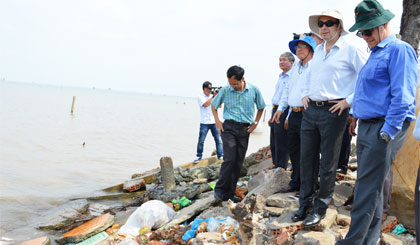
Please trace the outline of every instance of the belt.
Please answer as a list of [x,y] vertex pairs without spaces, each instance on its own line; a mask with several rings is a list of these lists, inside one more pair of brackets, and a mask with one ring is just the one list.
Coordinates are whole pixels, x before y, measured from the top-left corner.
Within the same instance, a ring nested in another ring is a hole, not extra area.
[[278,105],[272,105],[273,110],[274,109],[277,109],[278,107]]
[[292,111],[295,112],[302,112],[304,109],[304,107],[292,107]]
[[376,123],[380,121],[385,119],[385,116],[381,117],[366,119],[361,119],[361,121],[368,123]]
[[224,121],[230,123],[237,125],[246,127],[250,126],[250,123],[239,122],[232,120],[229,119]]
[[[310,103],[318,107],[329,106],[335,105],[337,103],[332,103],[328,101],[316,101],[310,100]],[[332,99],[338,101],[343,100],[343,98],[342,98],[338,99]]]

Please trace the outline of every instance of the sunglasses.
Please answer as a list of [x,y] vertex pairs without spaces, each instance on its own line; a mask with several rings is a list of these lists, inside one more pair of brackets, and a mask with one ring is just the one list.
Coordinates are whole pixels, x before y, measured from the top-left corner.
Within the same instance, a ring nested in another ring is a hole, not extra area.
[[297,50],[299,48],[305,48],[308,46],[304,44],[302,45],[297,45],[295,46],[295,50]]
[[317,24],[319,28],[322,28],[324,24],[328,27],[331,27],[336,24],[340,24],[338,23],[340,22],[336,21],[329,20],[325,22],[321,21],[317,21],[319,22]]
[[358,31],[356,34],[357,36],[361,38],[364,36],[368,37],[372,36],[372,33],[373,29],[368,29],[370,30]]

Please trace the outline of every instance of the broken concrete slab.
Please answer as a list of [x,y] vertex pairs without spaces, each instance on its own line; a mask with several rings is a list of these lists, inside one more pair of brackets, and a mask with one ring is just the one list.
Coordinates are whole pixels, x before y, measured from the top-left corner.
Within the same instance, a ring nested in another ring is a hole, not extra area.
[[282,215],[281,216],[270,223],[267,224],[268,229],[277,231],[281,231],[279,233],[286,231],[288,232],[292,232],[296,233],[297,231],[302,230],[302,221],[294,222],[291,219],[294,214],[297,210],[297,209],[290,212],[287,212]]
[[298,208],[299,206],[299,200],[294,198],[290,198],[290,196],[294,197],[294,192],[290,193],[279,193],[272,195],[270,195],[267,199],[266,204],[267,206],[283,208]]
[[226,207],[227,206],[217,206],[213,207],[210,207],[197,216],[197,219],[206,219],[212,217],[213,217],[216,219],[222,219],[228,217],[232,217],[232,215]]
[[400,240],[394,237],[391,234],[383,233],[381,235],[381,244],[384,245],[403,245],[403,242]]
[[333,234],[324,232],[310,232],[302,234],[302,237],[307,238],[311,238],[315,240],[319,241],[320,244],[327,245],[334,245],[336,241],[335,242],[335,238]]
[[164,202],[170,202],[173,200],[178,200],[185,196],[185,197],[189,199],[193,199],[203,192],[206,192],[211,190],[210,186],[207,184],[189,184],[189,185],[178,187],[176,189],[169,191],[165,191],[162,185],[159,185],[154,188],[147,191],[148,196],[150,200],[160,200]]
[[31,240],[20,243],[20,245],[50,245],[50,240],[47,236],[43,236],[45,237],[42,237]]
[[279,189],[287,186],[290,180],[289,174],[282,168],[277,168],[270,171],[265,172],[265,171],[261,172],[248,181],[248,191],[249,191],[247,196],[254,194],[259,194],[267,198],[279,190]]
[[104,214],[86,222],[80,226],[73,229],[68,232],[64,233],[62,238],[58,239],[57,238],[57,242],[61,244],[68,243],[77,243],[82,241],[94,235],[103,231],[112,225],[114,221],[114,216],[109,214]]
[[328,208],[325,216],[317,226],[306,228],[316,231],[324,231],[328,229],[335,223],[337,216],[337,210],[332,208]]
[[272,216],[274,217],[278,217],[282,215],[287,212],[289,212],[292,210],[288,208],[284,208],[272,207],[267,206],[265,207],[264,208],[264,217]]
[[254,175],[265,169],[271,169],[273,165],[272,163],[272,159],[270,158],[271,159],[267,159],[257,164],[250,166],[248,169],[247,175],[250,176]]
[[202,233],[198,233],[196,237],[193,241],[192,244],[195,245],[199,245],[218,244],[223,244],[225,241],[221,233],[217,232],[206,232]]
[[85,199],[80,199],[78,200],[73,200],[52,209],[43,214],[39,225],[38,226],[39,229],[48,230],[59,230],[66,227],[70,225],[76,221],[81,219],[81,216],[85,214],[88,209],[89,205],[88,201]]
[[202,199],[198,200],[189,206],[185,208],[180,210],[173,220],[159,228],[159,230],[160,230],[171,227],[177,225],[193,217],[204,210],[208,208],[215,203],[216,199],[212,196]]
[[145,190],[146,188],[146,183],[144,179],[140,177],[125,181],[123,185],[123,188],[125,191],[132,192],[140,190]]
[[334,206],[339,207],[343,205],[353,193],[353,191],[354,185],[353,185],[347,181],[340,181],[335,185],[334,189],[333,198]]

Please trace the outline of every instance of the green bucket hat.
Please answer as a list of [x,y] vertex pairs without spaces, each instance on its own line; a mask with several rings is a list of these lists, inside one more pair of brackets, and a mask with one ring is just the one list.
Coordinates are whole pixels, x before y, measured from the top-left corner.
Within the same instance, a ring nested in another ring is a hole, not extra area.
[[349,29],[350,33],[356,30],[368,30],[373,28],[384,24],[390,21],[395,15],[391,12],[389,10],[385,10],[379,2],[375,0],[364,0],[356,6],[355,11],[355,19],[356,23]]

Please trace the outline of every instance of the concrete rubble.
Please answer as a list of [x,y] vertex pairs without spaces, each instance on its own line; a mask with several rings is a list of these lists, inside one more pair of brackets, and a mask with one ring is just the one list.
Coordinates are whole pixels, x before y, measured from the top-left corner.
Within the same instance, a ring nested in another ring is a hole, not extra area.
[[[238,181],[237,195],[243,197],[242,203],[234,203],[230,200],[219,203],[215,201],[210,183],[217,180],[221,162],[215,157],[204,159],[197,164],[189,163],[173,169],[174,188],[164,189],[160,169],[155,169],[142,174],[134,174],[131,179],[122,184],[99,191],[92,196],[71,201],[48,212],[42,220],[39,229],[49,229],[54,239],[51,243],[62,243],[88,241],[87,238],[100,234],[108,237],[104,240],[96,243],[83,243],[104,245],[111,244],[264,244],[333,244],[346,235],[351,221],[348,203],[351,203],[357,168],[357,161],[353,151],[347,175],[338,174],[333,199],[327,211],[326,216],[317,226],[309,228],[302,227],[302,222],[294,222],[290,219],[299,206],[298,199],[295,192],[287,193],[275,193],[282,187],[286,187],[290,180],[291,171],[272,167],[269,146],[247,157],[244,162],[244,167],[241,171],[243,177]],[[190,199],[192,204],[179,210],[174,218],[158,228],[140,227],[138,235],[133,237],[118,231],[138,207],[150,200],[162,200],[172,209],[172,200],[178,200],[182,197]],[[383,224],[380,244],[415,244],[415,237],[409,233],[398,235],[390,233],[399,224],[396,216],[389,216]],[[50,239],[45,237],[34,243],[30,241],[24,245],[35,244],[46,244]],[[226,219],[235,220],[236,224],[219,223]],[[196,219],[201,223],[193,231],[192,225]],[[193,235],[185,241],[186,233]]]

